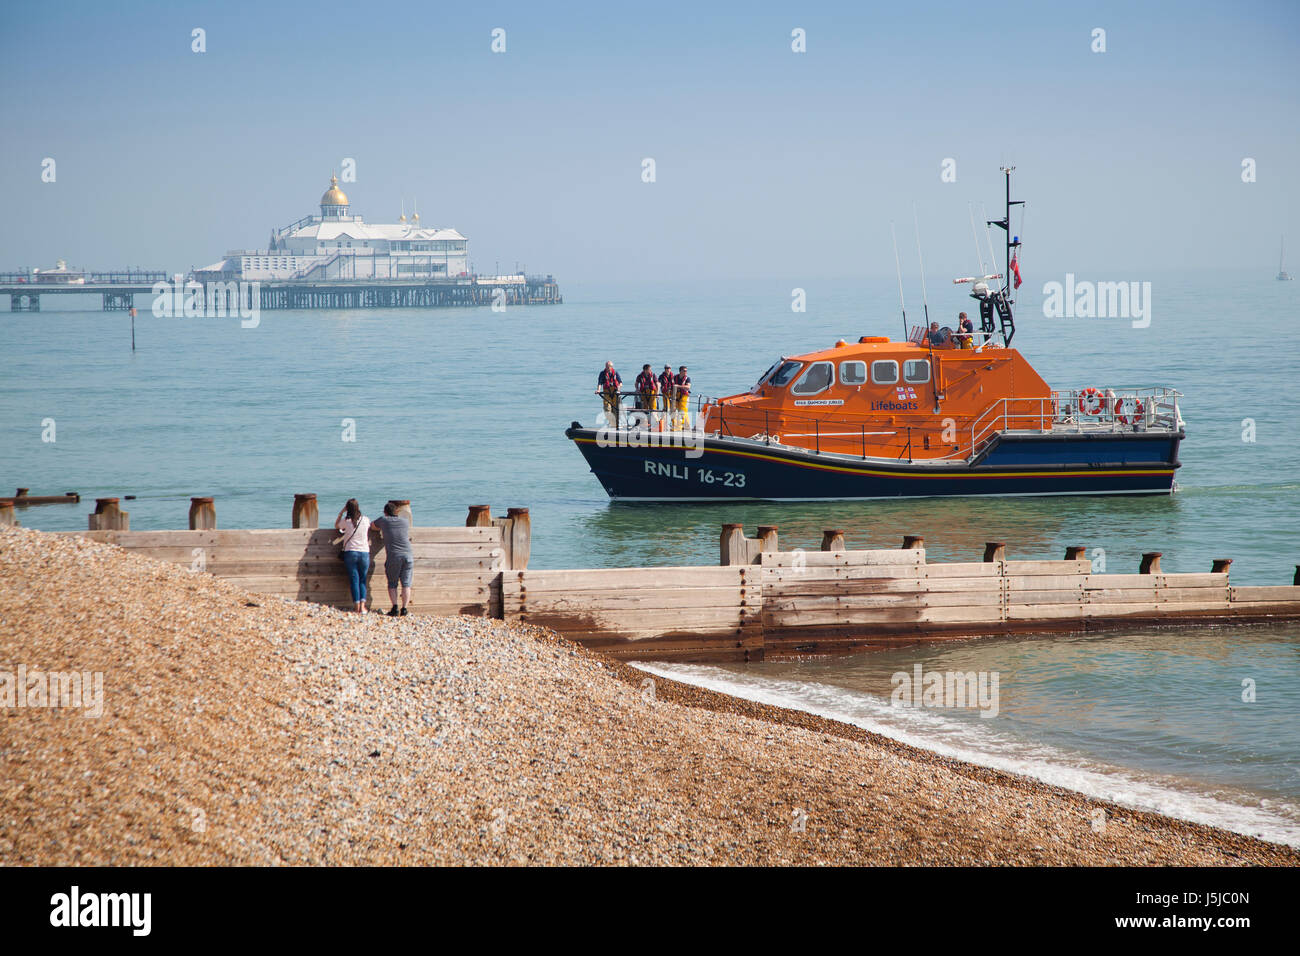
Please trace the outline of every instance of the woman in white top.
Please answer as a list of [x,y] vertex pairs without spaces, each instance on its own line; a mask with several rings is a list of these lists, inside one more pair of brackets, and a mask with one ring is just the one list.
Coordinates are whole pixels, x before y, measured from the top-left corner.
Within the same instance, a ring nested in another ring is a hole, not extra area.
[[342,556],[348,575],[355,612],[366,613],[367,579],[370,563],[369,534],[370,520],[362,514],[358,501],[354,498],[348,500],[336,519],[335,528],[344,535]]

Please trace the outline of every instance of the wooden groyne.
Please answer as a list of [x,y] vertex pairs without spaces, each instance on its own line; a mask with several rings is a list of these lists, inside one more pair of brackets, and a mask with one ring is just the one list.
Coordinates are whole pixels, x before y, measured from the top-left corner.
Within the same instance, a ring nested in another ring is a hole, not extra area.
[[18,487],[13,497],[0,497],[0,525],[11,525],[16,523],[13,512],[15,508],[23,508],[46,505],[80,503],[80,495],[75,492],[66,492],[60,495],[31,495],[27,487]]
[[[488,616],[548,627],[588,647],[627,659],[754,660],[770,655],[829,652],[934,640],[1038,632],[1181,624],[1214,624],[1300,620],[1300,567],[1291,586],[1237,586],[1229,581],[1231,559],[1216,559],[1206,573],[1166,573],[1159,552],[1144,553],[1136,573],[1096,573],[1082,546],[1069,547],[1061,560],[1009,559],[1007,543],[989,542],[978,562],[929,562],[921,536],[906,535],[900,548],[849,550],[842,529],[826,529],[819,550],[780,550],[776,526],[760,526],[757,537],[746,537],[740,524],[723,525],[718,566],[530,570],[531,523],[527,509],[511,508],[505,517],[493,518],[488,505],[473,505],[463,528],[412,527],[415,564],[412,613]],[[214,498],[192,498],[189,531],[132,531],[116,499],[98,499],[86,536],[225,578],[252,591],[350,608],[351,602],[338,553],[339,537],[333,529],[318,529],[315,495],[296,495],[291,512],[292,528],[280,530],[217,530]],[[371,592],[377,607],[384,594],[383,548],[372,539]],[[410,501],[394,500],[409,518]]]
[[[216,499],[205,496],[191,498],[188,530],[130,531],[128,513],[120,510],[118,498],[98,499],[88,522],[90,531],[71,533],[186,567],[197,573],[209,573],[258,593],[351,608],[351,597],[340,557],[340,535],[332,528],[318,528],[318,508],[315,494],[295,494],[288,529],[225,530],[216,528]],[[530,521],[527,509],[510,509],[506,517],[493,519],[486,506],[479,506],[465,527],[412,527],[410,536],[414,561],[411,613],[501,617],[500,584],[502,571],[526,568],[530,547]],[[368,576],[369,590],[377,607],[385,601],[384,550],[377,533],[370,538],[372,561]],[[399,512],[411,517],[410,502],[393,498]]]

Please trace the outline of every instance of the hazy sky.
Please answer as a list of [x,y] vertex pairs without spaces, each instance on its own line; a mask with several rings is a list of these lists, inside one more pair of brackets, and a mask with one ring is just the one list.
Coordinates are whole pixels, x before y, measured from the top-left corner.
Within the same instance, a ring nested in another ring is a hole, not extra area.
[[[314,212],[332,171],[355,158],[358,181],[344,184],[355,210],[371,221],[395,221],[403,198],[418,201],[423,223],[460,229],[480,273],[516,263],[571,279],[691,276],[806,278],[894,274],[888,226],[895,220],[907,270],[915,272],[914,203],[932,283],[977,269],[968,212],[1000,211],[1002,162],[1016,164],[1015,192],[1027,200],[1024,265],[1031,279],[1057,278],[1067,270],[1100,278],[1142,278],[1148,271],[1189,267],[1275,270],[1279,236],[1288,233],[1300,265],[1300,2],[740,4],[719,11],[698,3],[593,4],[263,3],[4,4],[0,14],[0,163],[8,226],[0,237],[0,269],[50,265],[61,255],[77,266],[186,269],[215,261],[229,248],[264,247],[270,230]],[[506,53],[491,52],[493,28],[505,29]],[[206,30],[206,53],[190,51],[195,27]],[[940,182],[945,158],[956,160],[956,183]],[[793,29],[806,30],[806,53],[791,51]],[[56,160],[56,182],[40,181],[45,157]],[[656,160],[656,182],[641,182],[645,157]],[[1255,159],[1257,182],[1241,181],[1245,158]],[[1105,53],[1092,52],[1094,28],[1105,29]]]

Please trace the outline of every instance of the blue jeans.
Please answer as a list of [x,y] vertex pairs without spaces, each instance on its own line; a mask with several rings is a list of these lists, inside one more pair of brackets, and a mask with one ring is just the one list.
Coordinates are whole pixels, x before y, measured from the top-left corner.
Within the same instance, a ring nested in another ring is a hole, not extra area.
[[357,603],[366,600],[366,577],[370,564],[370,556],[368,552],[360,551],[344,551],[343,556],[344,564],[348,574],[353,602]]

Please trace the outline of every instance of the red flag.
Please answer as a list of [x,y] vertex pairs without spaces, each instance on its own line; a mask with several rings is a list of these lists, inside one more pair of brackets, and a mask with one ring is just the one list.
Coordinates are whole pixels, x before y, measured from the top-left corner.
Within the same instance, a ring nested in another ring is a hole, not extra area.
[[1010,264],[1010,268],[1014,276],[1014,288],[1017,289],[1021,286],[1022,282],[1018,261],[1018,255],[1012,257]]

